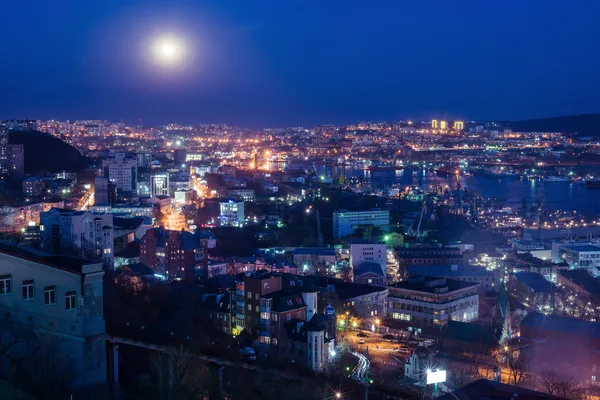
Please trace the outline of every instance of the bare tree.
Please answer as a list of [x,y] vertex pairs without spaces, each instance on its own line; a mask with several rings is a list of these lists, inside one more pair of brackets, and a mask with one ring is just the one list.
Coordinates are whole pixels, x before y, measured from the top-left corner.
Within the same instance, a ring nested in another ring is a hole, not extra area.
[[584,391],[571,376],[552,370],[542,370],[538,375],[540,385],[543,390],[552,395],[572,399],[580,399],[584,397]]
[[476,366],[464,363],[461,363],[451,369],[451,375],[454,386],[457,389],[467,385],[475,380],[479,377],[479,373]]
[[525,364],[524,360],[521,356],[520,351],[516,350],[509,350],[506,354],[506,363],[509,370],[509,380],[512,384],[517,385],[523,383],[526,377]]
[[181,400],[197,398],[205,394],[206,390],[203,390],[206,386],[202,379],[207,377],[197,372],[204,372],[200,369],[193,365],[193,354],[183,347],[177,348],[174,347],[164,352],[157,352],[150,357],[150,366],[151,372],[156,381],[154,387],[157,398],[161,400]]

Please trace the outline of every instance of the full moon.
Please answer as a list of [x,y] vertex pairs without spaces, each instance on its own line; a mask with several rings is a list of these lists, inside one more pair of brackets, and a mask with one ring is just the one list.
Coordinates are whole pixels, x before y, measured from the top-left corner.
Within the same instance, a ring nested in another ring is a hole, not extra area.
[[166,66],[173,66],[181,64],[183,62],[185,55],[185,44],[181,39],[173,36],[164,36],[156,39],[152,45],[152,51],[155,61]]

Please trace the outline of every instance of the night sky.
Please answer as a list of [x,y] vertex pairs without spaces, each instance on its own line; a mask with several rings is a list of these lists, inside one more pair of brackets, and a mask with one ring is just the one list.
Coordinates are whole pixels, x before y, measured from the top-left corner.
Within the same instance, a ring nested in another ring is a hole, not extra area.
[[[0,30],[0,118],[106,119],[136,123],[142,118],[144,125],[172,122],[191,123],[227,123],[255,127],[390,120],[409,118],[519,119],[600,112],[600,0],[515,0],[501,1],[481,0],[373,0],[235,0],[149,1],[145,0],[2,0]],[[149,56],[149,40],[166,32],[184,37],[189,52],[184,64],[172,68],[156,65]]]

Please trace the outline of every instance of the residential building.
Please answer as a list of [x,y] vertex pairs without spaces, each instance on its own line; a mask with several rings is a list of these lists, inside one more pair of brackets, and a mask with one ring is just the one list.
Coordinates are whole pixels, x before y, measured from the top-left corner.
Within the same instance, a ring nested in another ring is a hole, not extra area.
[[200,275],[208,276],[208,250],[216,246],[216,240],[211,231],[198,230],[193,233],[184,231],[173,231],[161,227],[149,229],[143,237],[140,244],[140,261],[153,269],[156,273],[169,279],[184,278],[195,281],[196,269]]
[[379,264],[384,276],[386,275],[387,259],[387,246],[383,243],[356,243],[352,242],[349,249],[350,255],[350,264],[353,268],[358,265],[366,261]]
[[5,180],[21,181],[24,175],[24,149],[22,144],[14,144],[2,143],[3,140],[8,140],[7,136],[6,134],[5,139],[2,138],[2,134],[0,131],[0,179]]
[[112,182],[106,177],[94,177],[94,205],[109,205],[113,204],[116,200],[116,185]]
[[351,283],[336,279],[321,277],[309,277],[316,280],[316,285],[319,290],[319,294],[322,299],[329,303],[336,303],[341,304],[341,309],[360,319],[364,320],[365,324],[370,326],[377,318],[384,318],[387,316],[388,288],[365,284]]
[[102,165],[103,171],[103,175],[109,179],[109,181],[115,184],[117,191],[128,193],[137,193],[137,170],[138,162],[136,157],[123,153],[111,153],[105,161],[104,159]]
[[547,280],[541,275],[534,272],[517,272],[512,274],[509,282],[509,286],[512,292],[519,297],[526,307],[546,312],[551,312],[555,304],[555,295],[559,290],[553,282]]
[[390,217],[389,210],[356,211],[339,210],[333,213],[333,235],[335,238],[339,238],[350,235],[359,227],[368,226],[378,227],[382,230],[386,232],[389,230]]
[[600,322],[591,322],[580,319],[550,315],[539,312],[529,312],[522,321],[520,325],[521,355],[528,372],[540,372],[544,370],[552,370],[558,373],[574,378],[576,382],[586,386],[597,385],[600,380]]
[[388,313],[393,320],[404,321],[406,325],[414,329],[430,329],[445,325],[450,319],[464,322],[470,322],[478,318],[479,308],[479,291],[480,287],[479,283],[466,282],[438,277],[412,276],[406,281],[389,286]]
[[300,247],[293,250],[293,262],[301,268],[305,272],[311,271],[315,272],[318,269],[327,269],[335,264],[337,259],[336,254],[336,250],[333,248],[317,247]]
[[242,200],[227,199],[219,202],[220,208],[219,221],[221,226],[240,227],[244,225],[244,201]]
[[73,254],[94,259],[102,259],[106,267],[114,268],[113,214],[99,213],[87,211],[78,211],[53,208],[48,211],[40,213],[40,232],[41,248],[53,254]]
[[557,276],[557,285],[562,288],[570,291],[586,298],[591,298],[600,299],[600,278],[595,278],[585,269],[575,269],[573,270],[560,270]]
[[41,178],[36,176],[32,176],[27,178],[23,180],[22,185],[22,189],[25,195],[29,197],[35,197],[43,195],[45,190],[45,181]]
[[[0,249],[0,309],[4,318],[10,319],[15,325],[56,339],[60,345],[59,349],[69,361],[63,365],[54,365],[55,368],[67,367],[73,375],[72,387],[81,387],[102,384],[107,382],[106,349],[106,333],[103,309],[103,263],[65,256],[24,254],[22,247],[18,253],[5,249]],[[35,341],[39,335],[32,334],[24,346],[14,346],[8,349],[11,357],[35,358],[35,354],[28,353],[37,347]]]
[[254,201],[256,197],[254,189],[251,189],[243,187],[233,187],[235,188],[228,189],[227,192],[227,196],[233,198],[238,198],[248,202]]
[[139,168],[147,170],[151,169],[152,159],[152,154],[150,153],[137,153],[136,158],[137,158],[138,166]]
[[541,275],[548,281],[556,283],[557,279],[557,274],[559,271],[569,269],[569,264],[563,261],[552,262],[549,260],[544,260],[536,257],[529,253],[523,253],[521,254],[517,254],[515,260],[514,272],[533,272]]

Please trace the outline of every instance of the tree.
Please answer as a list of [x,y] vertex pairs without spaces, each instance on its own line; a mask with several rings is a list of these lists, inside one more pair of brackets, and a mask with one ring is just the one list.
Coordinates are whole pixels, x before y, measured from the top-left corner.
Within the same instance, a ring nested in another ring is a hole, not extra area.
[[150,358],[150,367],[151,373],[155,380],[153,387],[157,399],[164,400],[181,400],[197,398],[206,393],[206,375],[202,373],[207,371],[193,364],[193,355],[186,349],[182,347],[177,348],[173,347],[166,351],[153,354]]
[[541,386],[541,388],[551,395],[572,399],[581,399],[584,395],[584,391],[571,376],[552,370],[547,369],[541,371],[538,375],[538,380]]
[[520,352],[521,351],[508,349],[505,354],[506,358],[506,363],[509,370],[509,380],[513,385],[517,385],[522,384],[526,377],[525,364]]
[[463,387],[476,380],[479,376],[479,374],[476,366],[464,363],[461,363],[451,369],[452,382],[456,390],[457,389]]

